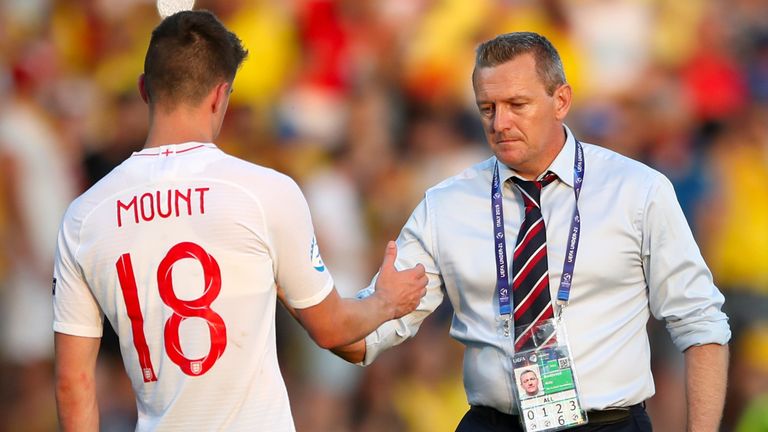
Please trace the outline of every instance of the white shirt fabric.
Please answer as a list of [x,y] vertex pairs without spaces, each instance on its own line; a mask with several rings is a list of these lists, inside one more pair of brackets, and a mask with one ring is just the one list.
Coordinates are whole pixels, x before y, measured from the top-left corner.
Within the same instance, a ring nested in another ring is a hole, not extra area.
[[[333,281],[320,257],[307,204],[297,185],[285,175],[229,156],[210,143],[189,143],[151,148],[134,154],[74,202],[64,217],[60,231],[55,268],[54,331],[67,334],[94,338],[102,336],[102,314],[106,315],[119,337],[123,360],[137,398],[138,414],[137,430],[193,430],[294,431],[289,402],[277,361],[275,335],[276,282],[282,287],[291,306],[307,308],[321,302],[333,288]],[[128,283],[119,279],[117,262],[125,253],[130,255],[147,345],[157,382],[144,382],[124,292]],[[168,352],[175,349],[173,339],[178,335],[181,355],[191,361],[215,354],[211,327],[216,325],[218,314],[226,330],[224,350],[208,370],[193,361],[191,374],[183,372]],[[200,260],[191,256],[189,242],[200,246],[219,267],[219,281],[210,263],[206,271]],[[160,270],[163,260],[173,260],[171,249],[181,243],[183,252],[169,269],[171,285],[166,282],[169,275]],[[182,319],[176,330],[171,322],[188,313],[185,308],[197,310],[201,317]]]
[[[579,201],[582,228],[569,302],[562,314],[572,351],[584,409],[630,406],[654,395],[646,324],[651,314],[665,321],[673,341],[681,351],[692,345],[727,342],[731,336],[726,316],[721,312],[723,297],[715,286],[674,194],[673,186],[663,175],[642,164],[595,145],[583,144],[585,159],[585,177]],[[366,338],[367,353],[363,364],[369,364],[385,349],[398,344],[415,334],[423,320],[440,305],[445,291],[455,310],[450,335],[465,345],[464,382],[469,404],[487,406],[509,414],[516,413],[510,362],[514,350],[501,329],[497,290],[490,188],[495,156],[429,189],[398,237],[398,269],[424,264],[429,278],[428,291],[415,312],[387,323]],[[561,276],[575,201],[573,185],[575,139],[566,127],[567,142],[548,170],[560,177],[541,192],[541,207],[546,226],[551,297],[555,299]],[[520,194],[509,179],[516,173],[499,162],[500,177],[503,183],[503,204],[507,250],[512,252],[525,211]]]

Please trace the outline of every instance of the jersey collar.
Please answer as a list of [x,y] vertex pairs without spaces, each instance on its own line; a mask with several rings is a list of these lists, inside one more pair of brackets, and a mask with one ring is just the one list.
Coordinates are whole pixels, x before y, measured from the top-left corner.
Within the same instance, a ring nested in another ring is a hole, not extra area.
[[193,142],[188,142],[184,143],[164,145],[156,147],[146,148],[140,151],[132,153],[132,156],[166,156],[176,154],[181,154],[194,151],[205,148],[217,148],[215,144],[211,143]]

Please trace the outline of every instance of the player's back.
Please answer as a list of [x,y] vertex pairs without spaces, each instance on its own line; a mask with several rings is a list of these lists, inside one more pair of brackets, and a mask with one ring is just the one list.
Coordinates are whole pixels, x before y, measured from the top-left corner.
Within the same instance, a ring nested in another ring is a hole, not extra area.
[[[279,370],[275,348],[275,274],[278,269],[274,230],[291,229],[280,225],[280,212],[307,211],[296,207],[298,188],[289,177],[224,154],[212,144],[189,143],[150,149],[135,154],[72,204],[63,224],[64,241],[78,245],[71,252],[82,277],[119,336],[124,363],[136,393],[139,412],[138,430],[293,430],[287,395]],[[294,298],[316,297],[323,294],[309,290],[303,294],[293,293]],[[326,274],[315,281],[325,289],[330,277]],[[59,331],[66,331],[67,319],[62,318]],[[309,257],[309,243],[301,253]]]

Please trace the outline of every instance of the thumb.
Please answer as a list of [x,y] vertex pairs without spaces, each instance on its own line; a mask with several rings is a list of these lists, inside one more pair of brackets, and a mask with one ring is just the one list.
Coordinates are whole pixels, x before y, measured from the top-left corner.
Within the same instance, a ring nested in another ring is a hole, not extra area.
[[383,260],[381,268],[381,272],[387,271],[395,271],[394,264],[397,257],[397,246],[395,242],[390,240],[387,244],[385,251]]

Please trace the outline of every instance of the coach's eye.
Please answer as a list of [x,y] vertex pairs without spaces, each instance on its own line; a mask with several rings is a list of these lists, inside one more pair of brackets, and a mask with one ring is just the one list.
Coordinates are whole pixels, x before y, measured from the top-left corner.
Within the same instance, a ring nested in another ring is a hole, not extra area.
[[490,116],[494,113],[494,109],[493,105],[482,105],[478,107],[481,114],[481,115],[486,116]]

